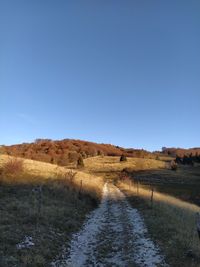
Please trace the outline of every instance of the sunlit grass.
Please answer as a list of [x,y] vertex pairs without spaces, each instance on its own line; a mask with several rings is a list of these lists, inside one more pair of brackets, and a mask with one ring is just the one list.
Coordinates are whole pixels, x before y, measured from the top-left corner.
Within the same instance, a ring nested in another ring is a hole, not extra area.
[[[67,169],[67,168],[52,164],[33,160],[26,159],[22,159],[23,163],[24,169],[23,173],[9,177],[1,177],[5,182],[10,183],[39,183],[37,182],[43,183],[48,180],[62,179],[68,179],[67,172],[75,172],[76,174],[73,180],[73,184],[85,192],[86,192],[99,199],[101,198],[101,194],[104,182],[103,178],[99,176],[89,174],[82,171],[76,170]],[[4,164],[10,160],[15,158],[10,156],[4,155],[0,155],[0,168],[2,168]]]
[[120,157],[114,157],[106,156],[102,157],[100,156],[96,156],[98,157],[94,157],[88,158],[84,160],[85,168],[87,171],[96,172],[119,172],[126,168],[130,168],[136,170],[157,169],[166,167],[166,163],[163,161],[151,159],[139,158],[127,158],[127,161],[121,162],[119,161]]
[[[193,213],[200,212],[200,207],[194,204],[192,204],[169,195],[157,192],[154,191],[153,195],[154,197],[154,201],[158,202],[179,208],[182,210],[184,210],[187,212],[191,212]],[[145,186],[140,184],[139,187],[139,196],[147,200],[150,199],[151,193],[151,187],[149,186]],[[130,187],[129,182],[125,183],[120,183],[120,186],[123,186],[126,190],[128,187],[133,194],[137,194],[137,187],[136,183],[135,186],[131,181],[131,185]]]

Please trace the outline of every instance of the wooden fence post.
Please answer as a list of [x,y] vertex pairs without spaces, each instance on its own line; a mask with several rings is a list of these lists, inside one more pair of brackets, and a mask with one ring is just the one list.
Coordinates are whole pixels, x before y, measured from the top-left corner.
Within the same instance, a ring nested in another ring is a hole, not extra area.
[[39,187],[35,189],[36,195],[37,205],[36,209],[37,207],[37,214],[36,227],[36,231],[40,231],[40,227],[39,229],[40,224],[40,220],[42,205],[42,195],[43,191],[42,193],[43,189],[41,184]]
[[199,238],[200,241],[200,213],[197,213],[196,216],[196,225]]
[[80,184],[79,195],[81,195],[82,191],[82,185],[83,183],[81,179]]
[[137,195],[139,195],[139,181],[137,179]]
[[40,186],[38,190],[38,211],[39,217],[41,213],[42,201],[42,186]]
[[153,207],[153,200],[154,192],[154,188],[152,186],[151,191],[151,207]]

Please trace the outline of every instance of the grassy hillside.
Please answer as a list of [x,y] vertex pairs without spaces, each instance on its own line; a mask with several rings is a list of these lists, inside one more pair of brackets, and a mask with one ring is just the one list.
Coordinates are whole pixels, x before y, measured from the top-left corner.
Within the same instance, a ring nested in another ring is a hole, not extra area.
[[[71,171],[62,167],[50,164],[28,160],[14,159],[16,158],[1,155],[0,158],[0,201],[1,205],[0,214],[0,266],[5,267],[16,266],[25,267],[49,266],[50,262],[62,251],[63,244],[67,244],[70,239],[72,233],[78,230],[85,219],[86,214],[96,207],[101,195],[102,187],[104,182],[102,178],[78,171]],[[71,175],[76,172],[75,176]]]
[[[73,186],[79,188],[82,180],[82,190],[91,194],[96,198],[101,198],[101,192],[103,181],[101,177],[93,176],[89,174],[79,170],[72,170],[67,168],[52,164],[32,160],[17,158],[23,162],[23,170],[20,174],[16,174],[14,169],[14,173],[10,175],[1,175],[1,181],[4,181],[6,183],[11,183],[13,184],[18,183],[22,183],[26,184],[31,183],[38,183],[38,182],[42,184],[49,181],[58,179],[59,180],[64,180],[67,184],[71,179],[70,172],[75,173],[75,176],[73,178]],[[15,157],[4,155],[0,155],[0,169],[6,162],[10,161],[15,160]]]

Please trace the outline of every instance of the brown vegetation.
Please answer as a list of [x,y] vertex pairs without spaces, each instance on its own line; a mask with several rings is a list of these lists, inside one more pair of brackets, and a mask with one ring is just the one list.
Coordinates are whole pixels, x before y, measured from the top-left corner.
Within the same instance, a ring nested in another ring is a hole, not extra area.
[[163,154],[175,157],[177,156],[183,158],[181,157],[187,156],[193,155],[192,156],[200,155],[200,148],[192,148],[188,149],[178,148],[168,148],[164,147],[163,146],[162,151]]
[[8,180],[11,182],[16,182],[16,179],[18,179],[23,176],[24,172],[24,164],[23,160],[15,158],[8,158],[6,162],[2,165],[0,167],[0,182],[5,182],[3,181]]
[[84,158],[91,157],[99,155],[112,156],[121,156],[122,154],[127,157],[150,158],[155,158],[155,155],[142,149],[143,150],[133,149],[125,149],[118,146],[107,144],[100,144],[78,140],[69,139],[65,139],[60,141],[53,141],[49,139],[36,139],[35,143],[25,143],[16,145],[8,146],[2,146],[1,149],[4,154],[30,159],[51,163],[60,165],[61,166],[66,166],[72,163],[76,163],[80,157]]

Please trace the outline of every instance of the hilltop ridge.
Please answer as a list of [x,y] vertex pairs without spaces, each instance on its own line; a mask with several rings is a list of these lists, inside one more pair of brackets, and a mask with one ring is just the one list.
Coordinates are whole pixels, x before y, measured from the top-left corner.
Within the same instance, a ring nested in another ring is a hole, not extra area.
[[125,148],[118,146],[110,144],[98,143],[88,141],[73,139],[54,140],[48,139],[36,139],[34,142],[11,145],[9,146],[1,145],[0,148],[1,153],[9,155],[51,163],[56,164],[63,166],[76,162],[79,157],[85,158],[97,156],[101,155],[104,156],[121,156],[123,153],[126,157],[149,158],[154,159],[161,155],[165,155],[174,157],[178,156],[180,157],[193,155],[192,156],[200,155],[200,147],[186,149],[182,148],[169,147],[163,147],[162,151],[150,152],[143,149]]
[[71,139],[56,140],[46,139],[36,139],[35,142],[29,143],[25,143],[8,146],[1,146],[1,151],[5,154],[30,159],[51,163],[56,164],[63,166],[76,161],[80,156],[83,158],[91,157],[99,155],[112,156],[119,156],[123,154],[128,157],[156,157],[152,153],[142,149],[136,149],[128,148],[128,149],[113,145],[109,144],[100,144],[93,142]]

